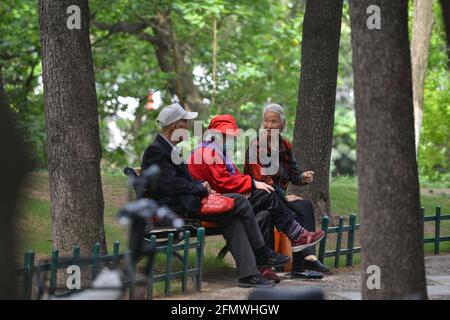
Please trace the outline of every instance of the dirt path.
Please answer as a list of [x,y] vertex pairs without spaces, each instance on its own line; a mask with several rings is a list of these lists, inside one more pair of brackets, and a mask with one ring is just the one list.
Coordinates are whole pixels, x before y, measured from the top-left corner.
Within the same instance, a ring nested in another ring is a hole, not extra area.
[[450,196],[450,188],[421,188],[419,192],[423,195],[429,196],[444,195]]
[[[298,287],[304,288],[309,287],[319,287],[324,290],[326,299],[331,300],[358,299],[361,284],[360,277],[360,270],[359,266],[345,268],[333,269],[331,274],[325,277],[321,280],[311,280],[289,279],[285,273],[278,274],[284,278],[274,289]],[[202,292],[181,296],[173,296],[167,299],[206,300],[233,300],[246,299],[253,289],[237,288],[236,278],[221,278],[220,280],[208,279],[204,279]],[[450,299],[450,255],[440,255],[438,256],[427,256],[425,259],[429,299]]]

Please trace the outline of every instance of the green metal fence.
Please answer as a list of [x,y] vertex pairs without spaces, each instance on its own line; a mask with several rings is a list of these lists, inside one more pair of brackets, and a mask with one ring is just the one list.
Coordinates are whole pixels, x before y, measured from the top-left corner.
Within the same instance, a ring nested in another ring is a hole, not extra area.
[[425,223],[431,221],[435,221],[434,230],[434,237],[427,237],[424,239],[424,243],[434,243],[434,253],[439,255],[440,251],[440,242],[450,241],[450,235],[448,236],[441,237],[441,221],[450,220],[450,214],[445,215],[441,214],[441,207],[437,206],[435,210],[435,214],[430,216],[425,216],[425,209],[421,207],[421,212]]
[[[161,254],[166,255],[166,263],[164,273],[156,275],[153,264],[148,281],[147,292],[147,299],[153,299],[154,284],[158,282],[164,282],[165,292],[166,296],[171,294],[171,281],[175,279],[181,279],[181,290],[183,294],[187,289],[187,281],[189,276],[193,276],[194,289],[200,291],[201,287],[205,229],[200,227],[197,231],[197,237],[195,241],[191,241],[190,236],[190,231],[185,232],[184,242],[179,244],[173,244],[174,235],[170,232],[166,245],[158,245],[156,248],[156,255]],[[26,252],[24,256],[24,266],[16,271],[21,280],[21,297],[28,300],[33,298],[33,288],[37,283],[34,279],[37,273],[49,273],[49,294],[52,295],[56,293],[57,289],[57,278],[58,270],[66,270],[70,265],[85,266],[90,267],[92,280],[97,276],[102,266],[108,266],[114,268],[119,267],[120,262],[123,261],[129,252],[120,253],[120,244],[117,240],[113,246],[113,254],[109,255],[100,255],[100,245],[97,243],[93,246],[92,255],[89,259],[80,259],[80,246],[73,246],[72,257],[68,258],[60,259],[58,250],[53,250],[50,262],[35,265],[35,253],[31,251]],[[178,256],[182,263],[182,270],[177,272],[173,272],[173,258]],[[189,264],[190,250],[195,248],[195,262],[193,268]],[[134,289],[132,285],[128,293],[131,300],[134,296]],[[151,244],[156,244],[156,237],[152,236],[150,240]],[[182,250],[182,255],[177,253]]]
[[[346,258],[345,266],[353,266],[354,253],[360,253],[361,247],[355,246],[356,232],[360,227],[360,224],[356,224],[356,214],[350,214],[348,221],[349,221],[348,225],[344,225],[345,217],[339,217],[338,227],[329,227],[329,217],[324,217],[322,221],[322,229],[325,233],[325,237],[320,241],[318,258],[322,263],[328,257],[334,257],[334,262],[333,263],[336,268],[340,266],[340,261],[342,256]],[[450,214],[445,215],[441,214],[441,207],[437,206],[435,210],[435,214],[426,216],[424,207],[420,209],[425,223],[430,221],[435,223],[434,228],[434,237],[424,237],[424,244],[429,243],[434,243],[434,253],[439,255],[440,249],[440,243],[446,241],[450,241],[450,236],[441,236],[441,221],[446,220],[450,220]],[[336,234],[335,250],[326,250],[330,234]],[[347,248],[342,248],[343,239],[346,235],[347,239]]]
[[[318,258],[322,263],[326,257],[334,257],[334,267],[339,267],[340,260],[341,256],[346,255],[346,266],[350,266],[353,265],[353,257],[355,253],[359,253],[362,249],[359,247],[355,247],[355,240],[356,230],[359,229],[360,225],[356,223],[356,214],[349,215],[349,224],[344,226],[344,217],[339,217],[339,222],[337,227],[329,227],[329,217],[324,217],[322,221],[322,229],[325,233],[325,237],[321,241],[319,247],[319,251]],[[337,233],[335,250],[329,251],[325,251],[329,234]],[[347,248],[342,249],[342,239],[345,231],[347,234]]]

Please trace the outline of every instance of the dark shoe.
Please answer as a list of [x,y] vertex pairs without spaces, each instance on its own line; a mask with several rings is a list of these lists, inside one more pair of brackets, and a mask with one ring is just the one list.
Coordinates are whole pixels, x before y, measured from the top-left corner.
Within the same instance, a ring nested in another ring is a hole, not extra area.
[[266,268],[279,267],[284,265],[288,262],[290,261],[290,257],[282,255],[270,249],[266,255],[260,257],[256,257],[256,260],[257,268]]
[[244,278],[239,280],[238,286],[240,287],[249,288],[253,287],[254,288],[267,288],[274,287],[275,283],[272,281],[265,278],[260,274]]
[[327,266],[323,264],[318,260],[312,261],[304,259],[299,265],[297,269],[301,271],[308,270],[310,270],[322,272],[329,272],[330,270]]
[[273,281],[274,283],[278,283],[282,280],[281,279],[271,268],[264,268],[266,269],[261,269],[259,270],[262,276],[267,279]]
[[321,279],[325,276],[323,274],[315,271],[307,270],[305,271],[292,271],[291,274],[291,278],[312,279]]
[[303,250],[316,244],[321,241],[325,234],[324,231],[310,232],[305,229],[304,229],[300,236],[297,240],[291,240],[292,250],[294,252],[298,252]]

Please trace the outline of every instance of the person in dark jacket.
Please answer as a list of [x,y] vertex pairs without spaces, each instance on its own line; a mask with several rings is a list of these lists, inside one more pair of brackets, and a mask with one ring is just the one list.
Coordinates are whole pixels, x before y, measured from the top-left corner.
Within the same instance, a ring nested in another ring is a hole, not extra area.
[[[183,139],[175,138],[181,130],[187,130],[188,120],[196,118],[197,113],[186,111],[177,103],[164,108],[160,113],[157,120],[162,129],[153,142],[148,146],[143,155],[141,167],[143,171],[152,165],[157,165],[162,169],[155,188],[148,196],[154,199],[159,203],[167,206],[177,213],[191,215],[199,212],[201,199],[214,192],[207,182],[201,182],[193,179],[179,154],[179,149],[175,146]],[[227,196],[235,199],[235,207],[225,218],[215,221],[221,228],[228,247],[235,260],[239,278],[239,286],[246,287],[270,287],[276,284],[262,277],[257,268],[261,266],[281,266],[289,261],[289,257],[277,254],[266,245],[256,222],[252,208],[247,199],[240,194],[227,194]]]
[[[275,190],[286,203],[296,214],[296,220],[310,230],[315,230],[315,221],[313,204],[307,200],[295,195],[286,195],[286,191],[289,183],[296,185],[307,185],[313,181],[314,171],[308,171],[302,172],[298,167],[297,162],[293,154],[292,147],[289,141],[280,134],[271,134],[271,131],[275,131],[282,132],[285,128],[286,121],[283,109],[279,104],[268,104],[263,111],[263,120],[262,127],[266,133],[266,137],[259,137],[251,141],[246,153],[246,162],[244,168],[245,173],[260,181],[262,181],[272,186]],[[293,255],[292,275],[303,277],[305,270],[310,270],[322,272],[328,272],[329,268],[321,263],[316,257],[314,247],[310,247]],[[262,164],[258,156],[256,163],[250,163],[249,158],[249,150],[251,149],[259,154],[261,152],[264,154],[273,154],[276,150],[259,150],[262,148],[270,149],[270,139],[279,139],[278,148],[275,152],[278,152],[279,165],[277,171],[266,175],[267,165]],[[267,143],[260,143],[260,139],[266,139]],[[267,223],[267,228],[270,228],[270,223]],[[269,234],[263,231],[263,234]]]

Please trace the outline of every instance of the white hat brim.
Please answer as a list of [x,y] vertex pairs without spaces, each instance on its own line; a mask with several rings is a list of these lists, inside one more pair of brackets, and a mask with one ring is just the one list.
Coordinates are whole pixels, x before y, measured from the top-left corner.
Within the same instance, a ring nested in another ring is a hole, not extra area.
[[197,118],[198,114],[198,112],[187,112],[182,118],[182,119],[189,120]]

